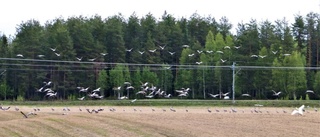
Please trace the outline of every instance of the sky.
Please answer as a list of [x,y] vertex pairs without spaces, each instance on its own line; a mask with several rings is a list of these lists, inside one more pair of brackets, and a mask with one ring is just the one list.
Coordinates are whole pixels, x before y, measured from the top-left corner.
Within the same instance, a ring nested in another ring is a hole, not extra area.
[[97,14],[104,18],[121,13],[126,19],[135,12],[140,17],[144,16],[149,13],[153,14],[154,17],[159,18],[165,11],[177,18],[185,17],[189,18],[193,13],[197,13],[203,17],[208,17],[209,15],[219,21],[220,18],[224,16],[228,18],[230,23],[233,25],[232,32],[234,32],[239,22],[248,23],[251,19],[255,19],[259,22],[267,20],[272,22],[276,20],[285,18],[289,23],[293,23],[294,19],[294,15],[298,14],[305,16],[311,12],[320,13],[320,0],[6,0],[1,2],[0,15],[1,19],[0,24],[0,34],[11,35],[15,35],[17,26],[23,22],[33,19],[38,20],[43,26],[47,20],[48,21],[61,17],[66,19],[73,16],[83,16],[90,17]]

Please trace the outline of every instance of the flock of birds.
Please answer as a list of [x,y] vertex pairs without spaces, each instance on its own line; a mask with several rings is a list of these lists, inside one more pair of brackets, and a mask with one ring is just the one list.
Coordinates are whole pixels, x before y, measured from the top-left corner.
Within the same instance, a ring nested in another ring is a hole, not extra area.
[[[221,55],[223,54],[228,50],[234,49],[237,50],[241,48],[241,46],[235,46],[231,47],[229,46],[225,46],[224,45],[223,50],[212,51],[214,50],[196,50],[196,52],[188,54],[188,57],[192,57],[196,55],[197,54],[201,54],[205,53],[208,54],[212,54],[217,53],[215,54]],[[142,55],[146,52],[154,53],[158,51],[164,51],[166,45],[160,46],[162,45],[158,45],[158,48],[151,49],[147,50],[135,50],[141,55]],[[106,56],[108,53],[101,52],[99,55],[94,58],[89,58],[86,60],[92,62],[96,61],[97,58]],[[62,56],[62,54],[58,52],[57,48],[51,48],[53,47],[49,48],[53,53],[55,55],[58,57]],[[251,54],[253,55],[248,55],[252,58],[260,58],[262,59],[267,57],[269,56],[265,55]],[[133,48],[129,48],[131,49],[126,49],[124,50],[128,53],[131,53],[135,51]],[[168,53],[168,55],[172,56],[177,52],[173,51],[167,51]],[[75,60],[78,61],[83,61],[83,57],[76,57]],[[45,56],[46,55],[40,54],[36,56],[41,59],[41,58],[45,58]],[[24,55],[22,54],[16,54],[16,57],[23,58],[24,58]],[[221,58],[220,57],[220,61],[223,63],[227,62],[228,60]],[[188,48],[191,46],[187,45],[182,45],[183,48]],[[278,51],[272,51],[272,52],[274,55],[278,54]],[[287,54],[283,54],[283,56],[289,56],[292,54],[285,53]],[[197,64],[199,65],[203,63],[200,61],[194,63]]]
[[[25,111],[25,108],[23,109],[24,111],[21,110],[16,106],[14,110],[12,111],[16,111],[21,113],[24,118],[28,118],[31,116],[35,116],[43,112],[48,114],[56,112],[58,114],[64,115],[68,115],[70,113],[68,112],[73,112],[77,113],[82,112],[90,114],[97,114],[101,112],[107,111],[114,112],[133,112],[131,113],[138,112],[161,112],[163,113],[168,111],[171,112],[177,112],[179,111],[181,113],[185,112],[186,113],[194,111],[199,112],[199,109],[195,110],[189,109],[186,107],[181,109],[176,109],[172,106],[168,108],[152,108],[148,111],[147,108],[141,109],[134,107],[125,107],[117,109],[113,107],[108,108],[110,109],[105,110],[105,109],[100,107],[98,108],[90,108],[92,109],[85,107],[83,108],[79,107],[78,110],[72,110],[68,107],[64,107],[62,108],[56,109],[52,107],[50,113],[50,110],[46,110],[42,111],[39,107],[34,107],[28,112]],[[318,109],[314,106],[313,111],[311,107],[303,105],[298,108],[293,108],[291,112],[291,113],[287,110],[283,108],[282,110],[278,110],[278,108],[270,110],[266,108],[260,107],[256,107],[259,105],[254,105],[256,106],[249,110],[247,109],[238,109],[233,107],[227,108],[215,108],[213,111],[211,108],[207,107],[203,112],[204,114],[207,110],[207,113],[241,113],[262,114],[286,114],[303,116],[305,112],[306,113],[312,113],[310,112],[318,113]],[[0,109],[4,111],[10,111],[11,106],[7,107],[4,107],[0,104]]]
[[[171,98],[173,94],[167,94],[167,92],[158,88],[152,84],[148,82],[143,83],[141,82],[140,90],[135,93],[137,97],[138,96],[149,99],[156,98]],[[79,86],[75,88],[79,90],[79,94],[85,93],[86,95],[79,98],[77,99],[80,100],[85,100],[86,96],[90,98],[91,99],[103,99],[104,97],[101,93],[101,88],[99,87],[90,91],[90,87],[81,87]],[[45,97],[51,98],[52,99],[57,98],[57,92],[51,89],[52,83],[51,81],[46,82],[45,80],[42,87],[36,90],[36,92],[45,93]],[[124,82],[125,87],[125,91],[126,89],[128,95],[119,96],[118,99],[120,100],[129,99],[129,91],[131,91],[135,89],[131,84],[130,82]],[[181,97],[180,98],[189,96],[188,95],[191,90],[190,88],[181,88],[174,91],[177,93],[177,97]],[[217,94],[208,93],[209,96],[213,98],[218,98],[227,100],[231,98],[229,96],[230,92],[225,93],[221,92]],[[272,90],[273,94],[276,98],[280,97],[281,91],[275,92],[277,91]],[[113,90],[118,92],[119,94],[122,89],[123,86],[117,86],[119,87],[114,87]],[[240,95],[243,97],[251,97],[251,95],[247,93],[245,93]],[[315,94],[313,90],[308,90],[307,89],[306,94]],[[132,102],[136,101],[136,99],[135,98]]]

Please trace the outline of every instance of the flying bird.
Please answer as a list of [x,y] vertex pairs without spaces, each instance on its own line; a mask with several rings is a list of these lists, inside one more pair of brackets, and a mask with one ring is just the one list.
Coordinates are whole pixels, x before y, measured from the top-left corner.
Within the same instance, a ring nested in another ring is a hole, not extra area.
[[22,54],[18,54],[15,56],[23,58],[24,56]]
[[193,54],[188,54],[189,58],[190,57],[194,56],[194,52]]
[[279,96],[281,93],[281,91],[277,92],[276,93],[273,89],[272,91],[274,92],[273,96]]
[[290,56],[292,54],[282,54],[285,56]]
[[149,50],[149,52],[153,53],[158,49],[153,49],[155,50]]
[[258,55],[251,55],[250,57],[254,58],[258,58]]
[[80,98],[77,99],[80,100],[84,100],[85,96],[84,96]]
[[133,48],[129,49],[126,49],[127,52],[131,52]]
[[265,55],[259,55],[260,58],[264,58],[268,56]]
[[221,54],[225,53],[222,51],[216,51],[217,53]]
[[200,61],[201,62],[196,62],[196,64],[200,65],[200,64],[204,63]]
[[170,55],[174,55],[175,53],[176,52],[172,52],[168,51],[168,52]]
[[78,57],[75,58],[79,61],[83,60],[82,59],[82,57],[78,58]]
[[55,52],[57,48],[49,48],[54,52]]
[[230,46],[225,46],[224,49],[230,49]]
[[59,56],[57,57],[61,56],[61,54],[54,52],[56,56]]
[[226,62],[227,60],[220,59],[222,63]]
[[301,107],[294,109],[292,113],[290,114],[293,115],[298,114],[299,115],[303,115],[303,113],[305,105],[302,105]]
[[108,54],[109,53],[100,53],[100,55],[104,56]]
[[131,103],[133,103],[137,101],[137,99],[133,99],[132,101],[131,99]]
[[250,97],[252,95],[248,94],[243,94],[240,96],[246,97]]
[[238,49],[242,46],[234,46],[235,49]]
[[160,49],[163,50],[165,50],[163,49],[167,46],[166,45],[164,46],[160,46],[159,44]]
[[214,94],[208,93],[212,98],[215,98],[219,96],[221,94],[212,95]]
[[37,55],[37,57],[41,58],[45,57],[45,55]]
[[278,51],[272,51],[273,54],[277,54]]
[[145,51],[138,51],[141,55],[144,54]]
[[210,54],[213,53],[213,52],[214,51],[210,50],[205,51]]
[[183,48],[188,48],[190,46],[188,45],[182,45]]
[[314,94],[314,91],[310,90],[307,90],[306,93],[310,93]]
[[91,59],[88,59],[88,61],[95,61],[97,59],[95,58]]

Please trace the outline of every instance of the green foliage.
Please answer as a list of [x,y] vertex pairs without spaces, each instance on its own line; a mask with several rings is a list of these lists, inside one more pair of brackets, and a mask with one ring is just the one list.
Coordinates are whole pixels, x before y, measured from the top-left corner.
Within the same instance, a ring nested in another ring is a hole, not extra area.
[[313,89],[316,91],[320,91],[320,71],[318,71],[315,75],[315,79],[313,85]]
[[310,100],[309,96],[310,95],[306,94],[305,100]]
[[25,101],[24,97],[20,95],[18,95],[16,101],[22,102],[20,101]]
[[154,85],[154,86],[158,85],[158,78],[156,73],[151,71],[149,67],[146,66],[142,68],[141,77],[142,81],[143,80],[142,82],[149,82],[149,83]]
[[97,82],[95,83],[97,84],[96,87],[100,87],[101,89],[99,90],[103,91],[109,88],[108,86],[109,84],[107,80],[107,76],[108,78],[107,73],[105,70],[101,70],[99,73]]
[[[71,17],[67,19],[58,18],[48,21],[42,26],[38,20],[30,20],[23,22],[17,26],[17,31],[15,36],[0,35],[0,58],[18,58],[16,54],[22,54],[26,60],[10,60],[4,59],[0,60],[0,71],[6,69],[6,74],[0,77],[1,82],[5,83],[6,90],[2,90],[0,94],[3,99],[13,98],[19,94],[27,100],[35,100],[42,97],[33,91],[43,86],[43,81],[53,81],[52,89],[62,94],[62,99],[67,99],[77,93],[73,91],[77,86],[100,87],[107,93],[114,87],[122,86],[125,81],[131,82],[136,89],[143,82],[149,82],[173,94],[175,89],[189,86],[192,90],[192,98],[206,98],[206,92],[211,93],[227,92],[231,90],[232,74],[228,66],[235,62],[240,66],[275,67],[271,69],[239,69],[236,78],[236,95],[243,93],[252,93],[257,100],[272,97],[270,90],[282,91],[282,99],[296,99],[304,96],[306,88],[320,91],[320,74],[313,70],[308,70],[292,68],[315,67],[319,66],[319,47],[320,26],[318,22],[319,14],[310,13],[305,17],[297,14],[292,25],[285,19],[273,22],[265,21],[259,24],[254,18],[247,23],[239,23],[236,36],[230,33],[231,25],[226,17],[222,17],[218,22],[212,17],[202,17],[196,13],[192,14],[189,19],[183,18],[179,19],[165,12],[159,20],[150,13],[140,18],[134,12],[127,20],[120,14],[105,18],[98,15],[90,17]],[[251,55],[259,55],[258,59],[250,56]],[[183,48],[182,45],[189,45],[189,48]],[[94,62],[88,62],[88,59],[94,59]],[[171,69],[162,69],[169,65]],[[149,50],[156,50],[156,52],[149,52]],[[82,58],[80,62],[75,58]],[[203,62],[197,66],[196,62]],[[312,100],[319,96],[312,96]],[[221,50],[223,54],[216,53]],[[132,48],[131,52],[125,51]],[[225,63],[220,60],[227,60]],[[57,50],[53,51],[49,48]]]

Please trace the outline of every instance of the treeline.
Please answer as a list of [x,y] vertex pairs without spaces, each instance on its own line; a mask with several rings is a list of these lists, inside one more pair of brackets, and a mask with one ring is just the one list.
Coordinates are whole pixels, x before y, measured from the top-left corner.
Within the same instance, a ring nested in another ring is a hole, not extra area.
[[[305,16],[296,14],[293,25],[284,19],[271,22],[267,20],[259,22],[253,19],[247,23],[238,23],[236,35],[230,33],[232,26],[226,17],[216,20],[213,16],[203,17],[195,13],[189,18],[176,18],[165,12],[161,18],[157,19],[150,13],[140,18],[133,13],[127,20],[120,14],[109,17],[104,19],[97,15],[90,17],[70,17],[66,19],[59,18],[48,21],[42,26],[38,20],[29,20],[18,25],[16,33],[11,42],[5,34],[1,34],[0,57],[0,98],[5,99],[15,99],[20,98],[30,100],[43,100],[43,94],[34,91],[43,86],[43,81],[53,81],[52,89],[58,92],[59,99],[74,99],[83,95],[78,92],[76,87],[80,86],[94,88],[101,87],[106,98],[114,98],[116,94],[113,87],[124,86],[123,82],[130,82],[135,87],[135,91],[128,91],[131,98],[144,98],[133,93],[139,91],[141,82],[148,82],[175,96],[175,89],[186,88],[192,88],[188,98],[208,98],[208,93],[216,94],[220,92],[232,92],[232,63],[236,62],[236,78],[235,89],[237,98],[244,93],[249,93],[255,99],[270,99],[274,98],[272,90],[282,91],[281,98],[286,99],[294,99],[305,98],[307,89],[314,90],[315,94],[309,95],[311,99],[319,99],[320,85],[320,73],[316,73],[319,66],[320,22],[320,15],[311,12]],[[127,90],[121,90],[121,94],[127,95]],[[293,69],[293,67],[300,67],[300,69]]]

